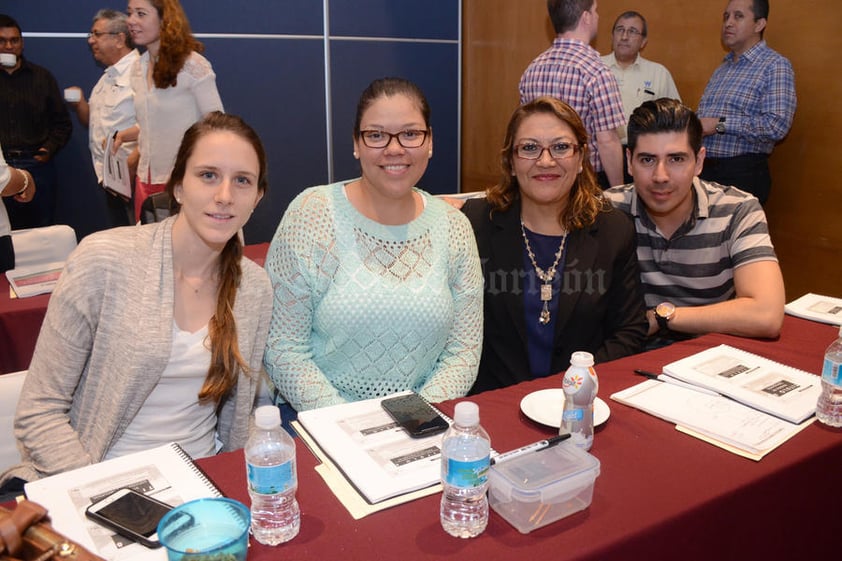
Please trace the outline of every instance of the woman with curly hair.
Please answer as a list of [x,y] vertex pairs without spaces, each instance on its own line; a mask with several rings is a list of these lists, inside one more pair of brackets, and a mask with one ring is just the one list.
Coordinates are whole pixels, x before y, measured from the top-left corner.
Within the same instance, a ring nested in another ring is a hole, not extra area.
[[130,78],[134,96],[137,125],[118,132],[114,144],[116,150],[122,142],[137,140],[140,153],[134,197],[135,216],[139,217],[141,205],[148,196],[163,191],[171,171],[182,135],[193,124],[212,111],[223,111],[223,106],[216,86],[215,75],[209,61],[200,54],[205,48],[192,34],[188,20],[178,0],[129,0],[127,10],[129,31],[135,44],[147,50],[132,68]]
[[485,279],[483,351],[474,393],[560,372],[568,366],[572,351],[590,351],[598,361],[607,361],[640,351],[647,329],[636,251],[634,227],[628,217],[615,209],[603,196],[588,156],[588,137],[580,117],[570,106],[555,98],[541,97],[516,109],[509,122],[501,155],[501,182],[487,190],[485,199],[468,200],[462,208],[474,227]]

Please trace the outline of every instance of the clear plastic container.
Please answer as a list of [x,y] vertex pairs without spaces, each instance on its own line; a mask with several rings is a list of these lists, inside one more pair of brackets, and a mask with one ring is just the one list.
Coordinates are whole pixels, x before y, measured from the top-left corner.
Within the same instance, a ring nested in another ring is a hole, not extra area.
[[521,532],[525,534],[589,507],[591,503],[595,482],[600,470],[599,460],[569,441],[558,445],[496,464],[491,467],[489,479],[489,501],[491,508]]

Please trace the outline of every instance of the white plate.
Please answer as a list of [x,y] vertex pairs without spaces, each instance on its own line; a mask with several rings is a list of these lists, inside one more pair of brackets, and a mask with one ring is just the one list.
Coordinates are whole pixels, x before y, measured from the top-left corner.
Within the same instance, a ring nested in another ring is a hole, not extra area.
[[[529,418],[539,423],[558,428],[560,425],[565,398],[565,394],[561,388],[551,388],[534,392],[527,395],[520,401],[520,409]],[[605,422],[610,416],[610,410],[607,404],[597,396],[594,403],[594,425],[598,426]]]

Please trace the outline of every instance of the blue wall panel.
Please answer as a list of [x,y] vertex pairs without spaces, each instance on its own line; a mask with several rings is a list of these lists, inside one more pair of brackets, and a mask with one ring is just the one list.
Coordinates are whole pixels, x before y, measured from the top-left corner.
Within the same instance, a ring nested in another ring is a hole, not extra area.
[[433,128],[434,155],[419,186],[432,193],[445,193],[458,191],[458,146],[457,139],[458,123],[458,46],[454,44],[391,43],[332,40],[331,45],[331,61],[333,126],[335,153],[335,179],[342,179],[359,176],[359,165],[352,155],[352,135],[357,103],[360,94],[372,80],[386,76],[398,76],[416,82],[425,94],[431,107],[431,124]]
[[[323,0],[180,0],[195,33],[240,33],[321,35],[323,31]],[[126,9],[128,0],[1,0],[0,12],[7,13],[18,20],[25,32],[79,32],[81,26],[87,31],[93,16],[99,8]]]
[[454,0],[417,1],[410,0],[330,0],[330,35],[346,36],[392,37],[445,40],[457,40],[459,36],[459,2]]
[[323,35],[323,0],[181,0],[182,5],[189,18],[194,33],[233,33],[266,34]]
[[206,55],[213,63],[219,89],[226,111],[240,115],[259,132],[268,154],[270,189],[246,227],[247,241],[270,239],[285,209],[294,196],[305,187],[327,182],[328,177],[327,156],[323,42],[314,40],[205,39]]
[[[245,229],[248,244],[269,240],[290,200],[304,188],[330,180],[329,155],[333,158],[333,179],[357,177],[360,168],[351,155],[351,134],[357,97],[372,79],[387,75],[403,76],[418,82],[428,97],[433,111],[435,155],[420,185],[434,193],[458,190],[458,109],[459,1],[412,2],[401,0],[182,0],[194,31],[206,47],[205,53],[217,74],[217,82],[226,111],[242,115],[261,134],[269,157],[270,191]],[[25,57],[52,70],[62,88],[77,84],[88,94],[103,70],[94,63],[84,38],[95,12],[105,5],[99,0],[31,0],[16,2],[0,0],[0,12],[7,12],[21,22],[25,37]],[[80,237],[104,227],[104,204],[91,167],[86,132],[71,113],[75,126],[71,141],[56,157],[62,180],[59,219],[73,226]],[[324,6],[329,8],[330,34],[351,38],[330,41],[329,96],[326,91]],[[119,0],[110,6],[124,10],[127,0]],[[326,135],[328,118],[334,131],[330,138]],[[328,97],[334,114],[328,116]],[[394,41],[379,38],[400,38]]]

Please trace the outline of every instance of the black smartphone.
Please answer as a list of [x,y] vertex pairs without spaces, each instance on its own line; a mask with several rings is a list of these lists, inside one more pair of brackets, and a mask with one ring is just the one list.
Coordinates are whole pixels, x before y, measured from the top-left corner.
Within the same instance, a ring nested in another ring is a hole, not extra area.
[[416,393],[383,399],[381,405],[394,420],[413,438],[419,438],[433,435],[445,431],[449,426],[448,422],[432,407]]
[[116,491],[108,496],[93,503],[86,510],[86,516],[117,533],[149,548],[157,548],[161,546],[157,534],[157,526],[162,517],[174,507],[129,488],[124,488]]

